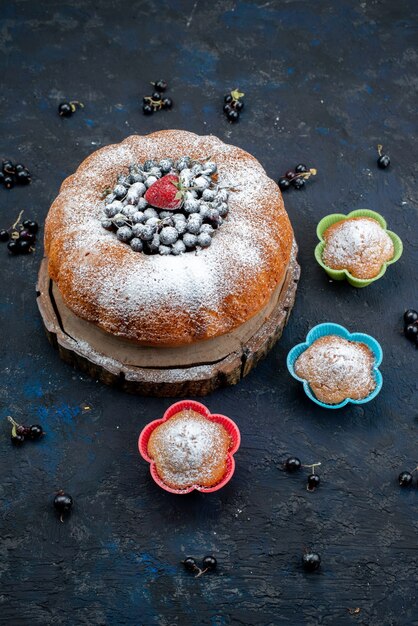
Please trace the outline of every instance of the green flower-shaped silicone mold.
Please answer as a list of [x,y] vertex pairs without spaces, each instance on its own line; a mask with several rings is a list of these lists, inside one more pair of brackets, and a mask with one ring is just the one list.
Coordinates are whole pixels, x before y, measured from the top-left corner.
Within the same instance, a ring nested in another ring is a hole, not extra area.
[[[315,249],[315,258],[319,264],[333,280],[343,280],[346,278],[351,285],[360,288],[367,286],[379,279],[385,274],[388,265],[395,263],[401,257],[403,250],[403,245],[401,239],[393,232],[387,229],[387,224],[385,220],[379,213],[365,209],[360,209],[349,213],[348,215],[342,214],[331,214],[323,218],[319,223],[317,227],[317,235],[320,242]],[[345,220],[353,217],[368,217],[377,221],[385,230],[393,242],[394,248],[394,255],[391,260],[383,264],[378,275],[370,279],[361,279],[354,277],[347,269],[339,270],[333,270],[324,263],[322,258],[324,249],[326,244],[323,235],[327,228],[333,224],[341,220]]]

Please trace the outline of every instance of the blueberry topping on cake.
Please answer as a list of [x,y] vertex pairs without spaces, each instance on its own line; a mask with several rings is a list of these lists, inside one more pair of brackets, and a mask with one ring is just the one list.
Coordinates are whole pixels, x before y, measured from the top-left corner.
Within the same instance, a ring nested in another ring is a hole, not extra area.
[[209,247],[216,232],[228,214],[228,190],[220,186],[217,179],[217,164],[211,160],[194,161],[186,155],[175,160],[169,157],[157,161],[149,159],[142,163],[134,163],[129,166],[129,173],[117,175],[115,186],[105,192],[101,225],[121,242],[130,245],[131,251],[149,254],[172,255],[177,256],[196,249]]
[[142,252],[143,250],[143,243],[140,238],[135,237],[130,241],[130,245],[133,251],[138,252]]
[[118,229],[116,233],[117,237],[120,241],[126,242],[129,242],[133,235],[131,228],[127,226],[123,226],[119,228]]
[[199,234],[197,238],[197,242],[199,246],[204,248],[210,246],[212,241],[211,235],[208,233],[203,232]]

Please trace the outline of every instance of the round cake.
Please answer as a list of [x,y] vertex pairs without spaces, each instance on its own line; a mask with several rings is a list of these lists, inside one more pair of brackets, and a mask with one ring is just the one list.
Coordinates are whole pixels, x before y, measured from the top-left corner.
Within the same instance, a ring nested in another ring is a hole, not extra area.
[[177,347],[225,335],[248,321],[264,308],[284,278],[290,259],[293,241],[293,232],[278,188],[255,158],[241,149],[224,143],[214,136],[199,136],[184,130],[158,131],[147,136],[132,136],[119,144],[107,146],[90,155],[62,185],[60,192],[50,209],[45,226],[45,249],[48,260],[48,272],[58,289],[66,306],[76,315],[115,336],[144,346]]

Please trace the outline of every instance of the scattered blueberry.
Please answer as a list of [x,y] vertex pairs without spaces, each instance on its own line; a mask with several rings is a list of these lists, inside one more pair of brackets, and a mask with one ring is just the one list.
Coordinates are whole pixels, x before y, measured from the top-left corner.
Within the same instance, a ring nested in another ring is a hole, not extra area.
[[20,254],[28,254],[31,250],[31,242],[30,242],[26,240],[19,239],[17,242],[18,246],[18,250]]
[[19,445],[23,444],[25,440],[25,436],[23,434],[17,433],[11,435],[11,442],[15,445]]
[[418,312],[412,309],[408,309],[404,314],[404,321],[405,325],[413,324],[414,323],[418,321]]
[[409,340],[413,342],[418,346],[418,312],[413,309],[408,309],[404,314],[404,334]]
[[143,104],[142,108],[145,115],[149,115],[156,111],[164,109],[171,109],[173,105],[172,99],[168,97],[162,97],[162,93],[167,89],[167,84],[164,80],[161,80],[151,83],[155,89],[151,96],[143,96]]
[[281,191],[286,191],[290,186],[290,181],[285,177],[281,177],[278,181],[278,185]]
[[167,88],[168,85],[167,85],[166,81],[162,80],[158,80],[157,82],[153,83],[154,86],[158,93],[159,92],[164,92]]
[[68,494],[61,490],[57,494],[54,498],[53,503],[55,510],[59,513],[61,523],[63,520],[63,516],[71,511],[73,505],[73,501],[72,497]]
[[29,427],[18,424],[11,416],[7,416],[7,420],[12,424],[11,439],[13,443],[19,444],[23,443],[25,439],[37,440],[45,434],[41,426],[37,424]]
[[71,107],[70,103],[66,102],[64,102],[59,104],[58,109],[59,115],[62,117],[69,117],[72,115],[73,111],[72,107]]
[[173,102],[171,98],[164,98],[162,101],[162,107],[165,109],[171,109],[173,105]]
[[8,190],[13,188],[15,184],[15,177],[10,175],[6,175],[3,180],[3,184],[6,189],[8,189]]
[[205,557],[204,558],[202,562],[203,568],[203,569],[209,571],[216,569],[217,565],[217,561],[215,557],[210,555]]
[[32,178],[31,174],[27,168],[21,163],[15,164],[9,159],[3,161],[2,165],[2,169],[0,171],[0,181],[6,189],[12,189],[16,185],[26,185],[30,183]]
[[382,145],[378,145],[377,150],[378,150],[378,154],[379,156],[377,160],[377,164],[380,169],[386,169],[390,164],[390,159],[388,155],[384,154],[383,153],[383,147]]
[[30,220],[24,220],[22,224],[24,228],[25,228],[30,232],[36,234],[38,231],[39,227],[36,221]]
[[232,122],[238,121],[240,115],[240,111],[242,110],[244,105],[241,99],[246,95],[237,89],[236,89],[227,94],[224,97],[224,101],[223,110],[226,115],[227,119]]
[[409,324],[409,325],[405,327],[405,336],[409,339],[415,341],[416,337],[418,334],[418,325],[416,324]]
[[198,568],[195,559],[191,557],[187,557],[187,558],[182,561],[184,562],[182,562],[186,570],[191,571],[196,571]]
[[8,242],[7,247],[9,251],[12,255],[16,255],[19,254],[20,248],[19,244],[16,240],[12,240]]
[[199,577],[209,571],[215,570],[217,566],[217,561],[215,557],[210,555],[203,558],[202,563],[202,569],[197,565],[196,560],[192,557],[188,557],[182,561],[183,565],[187,571],[196,573],[196,577]]
[[284,466],[285,466],[286,471],[290,472],[294,472],[298,470],[302,467],[301,461],[296,457],[289,457],[285,462]]
[[7,159],[2,162],[2,170],[4,174],[7,174],[14,175],[16,171],[15,167],[12,162],[11,160]]
[[22,229],[19,234],[19,238],[20,240],[29,241],[30,243],[34,243],[36,239],[36,235],[32,233],[28,231],[30,230]]
[[383,155],[379,157],[377,161],[378,167],[382,169],[386,169],[390,164],[390,160],[389,156],[385,155]]
[[37,424],[36,424],[29,427],[28,438],[32,440],[36,440],[43,436],[44,432],[41,426]]
[[61,117],[70,117],[76,111],[77,107],[82,108],[84,108],[84,104],[78,101],[71,101],[69,102],[63,102],[59,104],[58,108],[58,112]]
[[279,188],[283,191],[288,190],[291,186],[297,189],[302,189],[305,185],[306,181],[312,176],[317,175],[317,170],[313,168],[309,169],[305,164],[299,162],[294,169],[287,170],[283,176],[279,178],[278,183]]
[[307,489],[310,491],[314,491],[318,486],[319,488],[320,480],[320,476],[312,473],[308,476],[307,483]]
[[27,185],[31,183],[31,175],[29,171],[25,168],[21,170],[17,172],[16,171],[15,177],[16,183],[19,185]]
[[6,242],[9,240],[10,236],[8,231],[4,229],[1,229],[0,232],[0,241],[2,242]]
[[398,479],[399,485],[402,487],[407,487],[411,485],[413,480],[413,477],[410,471],[404,471],[399,474]]
[[303,188],[305,185],[305,181],[303,178],[295,177],[291,182],[291,184],[294,188],[299,189]]
[[318,570],[320,566],[321,562],[321,558],[319,554],[314,552],[307,552],[303,554],[302,563],[304,570],[308,572],[312,572]]
[[239,117],[239,112],[233,109],[229,111],[228,110],[227,116],[228,120],[233,122],[238,121]]

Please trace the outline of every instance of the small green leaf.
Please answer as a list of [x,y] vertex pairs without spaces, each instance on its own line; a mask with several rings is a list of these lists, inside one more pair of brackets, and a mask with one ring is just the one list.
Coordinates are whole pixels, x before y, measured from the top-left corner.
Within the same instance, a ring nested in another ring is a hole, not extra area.
[[242,97],[246,96],[245,95],[244,93],[239,91],[238,88],[232,91],[231,92],[232,97],[236,100],[238,100]]
[[102,193],[102,196],[100,197],[104,198],[111,193],[112,189],[110,188],[105,188]]
[[176,192],[175,198],[176,200],[181,199],[183,196],[183,194],[180,190]]

